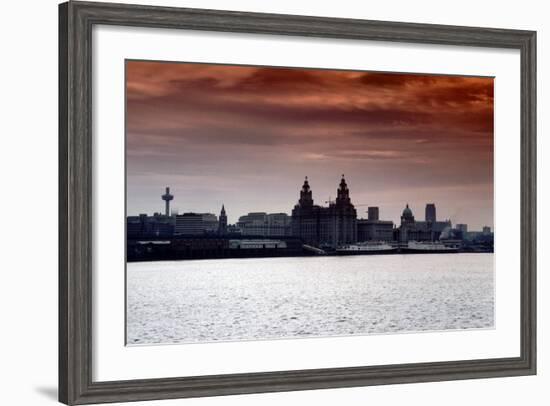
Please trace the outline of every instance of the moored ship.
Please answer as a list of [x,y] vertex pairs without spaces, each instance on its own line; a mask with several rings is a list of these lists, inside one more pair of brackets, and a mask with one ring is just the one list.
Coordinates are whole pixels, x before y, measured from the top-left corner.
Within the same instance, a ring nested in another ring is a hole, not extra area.
[[445,244],[439,241],[426,241],[428,242],[420,241],[409,241],[406,246],[401,247],[400,250],[403,253],[455,253],[459,252],[460,244],[454,243]]
[[336,249],[336,255],[376,255],[397,253],[398,248],[386,242],[366,242],[362,243],[351,244],[340,247]]

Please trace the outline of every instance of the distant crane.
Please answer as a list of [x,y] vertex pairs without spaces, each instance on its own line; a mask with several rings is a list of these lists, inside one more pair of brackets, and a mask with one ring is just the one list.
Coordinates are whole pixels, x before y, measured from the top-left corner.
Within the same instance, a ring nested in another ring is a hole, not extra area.
[[[334,204],[334,200],[331,199],[331,197],[330,195],[327,201],[325,201],[325,204],[330,204],[328,205]],[[370,204],[362,203],[360,204],[354,204],[355,207],[359,207],[370,206]]]

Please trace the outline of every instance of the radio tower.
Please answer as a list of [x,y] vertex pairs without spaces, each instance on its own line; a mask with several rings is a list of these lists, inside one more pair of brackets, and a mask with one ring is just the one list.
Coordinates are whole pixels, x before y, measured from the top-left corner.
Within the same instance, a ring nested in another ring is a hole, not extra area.
[[165,215],[168,217],[170,214],[170,201],[174,199],[174,197],[171,193],[170,195],[170,188],[168,187],[166,187],[166,193],[160,197],[165,201]]

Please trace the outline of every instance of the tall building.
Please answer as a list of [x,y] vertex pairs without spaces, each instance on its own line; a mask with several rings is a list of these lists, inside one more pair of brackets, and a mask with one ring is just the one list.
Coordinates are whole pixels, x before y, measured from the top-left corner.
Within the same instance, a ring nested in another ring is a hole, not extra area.
[[435,223],[437,219],[436,216],[436,208],[434,203],[428,203],[427,205],[426,203],[425,214],[425,221]]
[[376,221],[379,220],[379,208],[377,207],[368,207],[368,220],[372,221]]
[[425,221],[416,221],[415,225],[418,232],[418,235],[415,237],[419,240],[429,240],[433,241],[438,240],[441,234],[446,229],[452,226],[450,220],[441,221],[437,221],[436,211],[436,207],[434,203],[427,203],[425,209]]
[[312,193],[307,177],[306,177],[300,193],[300,197],[298,203],[292,211],[292,235],[299,238],[306,244],[317,246],[326,246],[337,247],[344,244],[353,243],[357,241],[357,215],[356,210],[351,201],[347,184],[343,175],[337,190],[337,196],[335,202],[330,202],[328,207],[322,207],[314,204]]
[[491,233],[491,227],[487,226],[484,226],[482,229],[482,234],[485,235],[490,235]]
[[308,177],[306,176],[300,193],[300,197],[298,203],[292,211],[292,222],[291,224],[293,236],[301,238],[305,244],[314,245],[319,245],[319,216],[320,206],[315,205],[312,196],[312,191],[309,184]]
[[223,204],[222,203],[222,208],[220,213],[218,225],[218,234],[223,235],[227,234],[227,218],[225,208]]
[[332,212],[330,212],[331,206],[329,209],[328,216],[335,219],[334,226],[335,226],[336,240],[333,236],[333,244],[337,246],[343,244],[352,243],[357,241],[357,227],[356,223],[357,215],[356,210],[352,204],[350,199],[348,187],[343,174],[337,193],[336,201]]

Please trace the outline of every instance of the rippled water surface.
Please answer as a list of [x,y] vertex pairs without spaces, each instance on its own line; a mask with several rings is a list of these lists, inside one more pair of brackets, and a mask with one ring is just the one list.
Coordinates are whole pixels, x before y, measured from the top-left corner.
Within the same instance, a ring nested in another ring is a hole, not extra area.
[[129,263],[127,267],[127,330],[128,344],[146,344],[244,340],[326,336],[493,327],[494,320],[494,291],[493,254],[436,254],[432,255],[408,255],[237,259]]

